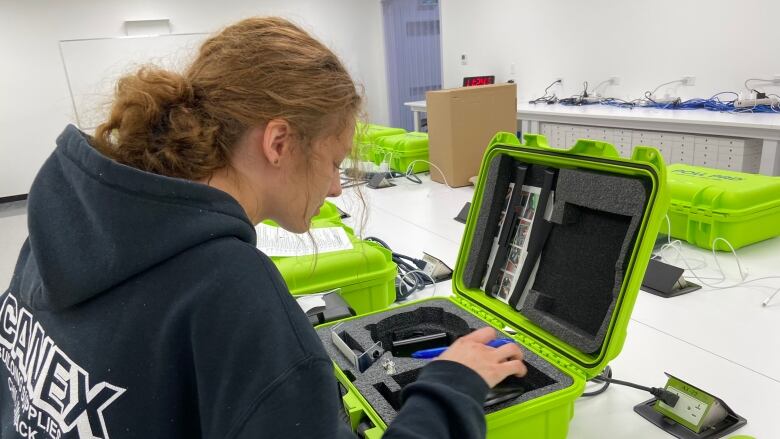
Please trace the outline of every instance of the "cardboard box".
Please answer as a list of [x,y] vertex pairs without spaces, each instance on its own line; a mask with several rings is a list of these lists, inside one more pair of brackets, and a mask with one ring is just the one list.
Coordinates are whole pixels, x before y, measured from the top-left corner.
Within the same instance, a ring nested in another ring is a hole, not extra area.
[[[516,84],[498,84],[433,91],[426,93],[429,142],[429,160],[440,168],[448,184],[454,187],[470,185],[469,178],[477,175],[483,154],[494,135],[500,131],[515,133],[517,125],[517,109]],[[444,183],[441,174],[433,168],[431,172],[431,180]]]

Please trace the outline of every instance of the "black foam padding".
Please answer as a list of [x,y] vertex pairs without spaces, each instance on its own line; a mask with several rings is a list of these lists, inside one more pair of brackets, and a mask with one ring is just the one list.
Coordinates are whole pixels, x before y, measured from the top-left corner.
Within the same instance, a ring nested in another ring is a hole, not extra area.
[[[483,193],[482,201],[476,223],[469,253],[464,266],[463,279],[466,287],[479,289],[486,274],[487,264],[494,238],[498,233],[498,219],[506,201],[506,195],[510,184],[514,178],[514,166],[522,163],[506,155],[500,155],[492,159],[483,187],[477,189]],[[543,187],[546,167],[527,164],[528,170],[523,184],[533,186]]]
[[[372,333],[377,337],[392,333],[394,327],[406,330],[417,327],[422,331],[439,331],[443,329],[449,333],[456,333],[462,330],[464,323],[471,331],[488,325],[464,309],[457,306],[447,299],[440,299],[403,307],[399,307],[382,312],[343,322],[338,327],[338,331],[348,333],[351,340],[366,349],[375,343]],[[316,330],[328,354],[352,381],[354,385],[385,422],[389,424],[396,417],[401,401],[400,397],[403,387],[413,382],[419,374],[421,368],[431,361],[406,357],[396,357],[388,350],[370,367],[363,373],[357,371],[331,341],[331,327],[321,327]],[[572,378],[547,361],[521,346],[529,373],[523,379],[506,381],[513,386],[522,386],[522,393],[519,397],[485,408],[487,414],[543,396],[572,385]],[[382,365],[387,358],[394,362],[395,373],[389,376]],[[434,321],[423,320],[434,315]]]
[[512,165],[515,161],[507,155],[499,155],[491,160],[482,190],[483,195],[476,224],[471,247],[464,270],[463,281],[470,288],[479,288],[485,273],[493,239],[498,231],[498,221],[512,175]]
[[535,323],[568,344],[586,353],[596,353],[603,343],[623,282],[630,257],[643,216],[648,195],[646,185],[639,179],[581,170],[560,169],[552,218],[554,225],[543,251],[533,285],[521,306],[521,313]]
[[399,352],[413,351],[442,346],[442,341],[434,341],[431,347],[427,343],[416,346],[407,346],[397,349],[394,341],[410,339],[417,337],[446,333],[444,345],[448,345],[458,338],[469,333],[471,329],[466,321],[454,314],[445,311],[439,307],[421,307],[403,314],[396,314],[385,318],[375,324],[370,324],[365,327],[370,332],[372,340],[382,342],[382,346],[387,350],[393,351],[394,355],[403,355]]

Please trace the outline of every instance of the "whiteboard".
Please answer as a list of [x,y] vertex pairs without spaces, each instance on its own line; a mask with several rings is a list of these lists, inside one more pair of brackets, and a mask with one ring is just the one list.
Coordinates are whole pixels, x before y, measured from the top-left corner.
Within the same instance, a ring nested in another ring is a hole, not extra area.
[[85,131],[91,131],[106,119],[109,111],[116,82],[121,76],[132,73],[145,64],[152,64],[165,69],[181,72],[197,54],[197,50],[209,34],[203,33],[171,34],[155,36],[124,37],[69,40],[60,41],[60,52],[77,124],[79,128]]

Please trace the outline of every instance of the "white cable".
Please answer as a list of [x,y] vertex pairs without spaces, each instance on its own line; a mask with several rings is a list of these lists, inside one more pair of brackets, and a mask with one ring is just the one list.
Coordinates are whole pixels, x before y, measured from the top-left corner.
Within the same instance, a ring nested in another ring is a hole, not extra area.
[[[429,274],[419,269],[407,272],[401,276],[401,281],[405,283],[411,287],[414,285],[410,283],[406,279],[407,276],[414,274],[419,274],[423,276],[428,278],[432,283],[433,287],[433,296],[435,296],[437,283]],[[424,286],[420,291],[426,287]]]
[[393,151],[386,151],[384,155],[382,161],[382,163],[386,163],[388,167],[388,169],[391,169],[391,163],[393,156]]
[[[780,276],[767,276],[746,280],[747,275],[743,272],[741,272],[742,279],[739,281],[730,285],[720,286],[718,284],[726,280],[725,274],[721,269],[721,279],[713,284],[704,281],[706,278],[698,276],[688,265],[687,261],[680,251],[680,250],[675,247],[671,247],[678,251],[684,263],[688,266],[687,271],[703,285],[711,289],[718,290],[724,290],[738,287],[761,280],[776,279],[780,279]],[[780,288],[779,288],[762,302],[762,306],[767,306],[776,294],[780,293]],[[720,265],[718,263],[719,268],[720,270]]]
[[721,237],[718,237],[713,240],[712,245],[712,253],[719,270],[723,275],[724,272],[720,264],[718,257],[716,253],[716,245],[718,241],[723,241],[730,249],[735,258],[735,261],[737,265],[740,275],[742,282],[746,279],[748,274],[747,271],[743,270],[739,259],[733,246],[726,239]]
[[[685,265],[687,271],[704,286],[717,290],[723,290],[738,287],[761,280],[776,279],[780,279],[780,276],[766,276],[747,280],[748,272],[743,269],[739,258],[732,244],[724,238],[718,237],[713,240],[711,249],[716,265],[721,277],[713,283],[706,282],[705,279],[710,280],[714,278],[700,277],[695,271],[707,267],[706,262],[704,267],[698,268],[692,268],[687,259],[682,252],[682,245],[679,240],[671,241],[671,226],[668,214],[667,217],[668,242],[661,247],[660,253],[668,249],[672,249],[676,251],[679,257]],[[729,248],[734,256],[740,275],[740,280],[730,285],[724,286],[718,285],[727,280],[726,274],[721,265],[716,250],[716,246],[719,241],[723,241]],[[780,294],[780,288],[778,288],[762,302],[762,306],[766,307],[776,295]]]
[[[685,259],[690,270],[701,270],[709,267],[704,259],[700,259],[688,258],[682,255],[682,242],[679,240],[675,240],[663,245],[662,245],[658,253],[662,260],[665,260],[673,264],[681,260],[681,259]],[[674,249],[677,253],[676,257],[674,261],[668,260],[670,259],[664,256],[664,252],[670,249]],[[697,263],[698,265],[694,267],[687,261],[692,261]]]
[[451,189],[455,189],[449,185],[444,174],[438,166],[431,162],[423,159],[419,159],[417,160],[413,160],[408,166],[405,175],[408,176],[415,175],[413,172],[413,167],[415,163],[420,162],[427,163],[431,166],[438,170],[443,180],[445,185]]
[[764,307],[768,306],[768,305],[775,296],[779,293],[780,293],[780,288],[778,288],[762,302],[762,306]]
[[658,86],[652,91],[650,95],[651,99],[655,100],[655,94],[661,87],[677,83],[681,83],[684,81],[681,79],[677,79],[679,80],[670,81],[662,84]]
[[[671,228],[671,224],[670,219],[668,213],[665,217],[667,228],[667,244],[664,244],[659,250],[659,256],[661,256],[661,259],[667,259],[663,257],[663,252],[671,248],[676,249],[678,256],[675,262],[685,258],[682,254],[682,242],[679,240],[672,240]],[[700,270],[708,267],[708,265],[704,259],[696,259],[694,260],[700,264],[695,267],[690,267],[690,263],[686,263],[690,270]]]

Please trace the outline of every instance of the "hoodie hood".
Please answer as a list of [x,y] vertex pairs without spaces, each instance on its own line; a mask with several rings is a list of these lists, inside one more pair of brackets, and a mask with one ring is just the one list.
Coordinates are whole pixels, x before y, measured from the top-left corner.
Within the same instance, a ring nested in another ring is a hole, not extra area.
[[20,287],[21,299],[34,309],[59,310],[81,303],[191,248],[210,240],[232,237],[253,245],[257,244],[255,230],[241,206],[228,194],[200,183],[148,173],[113,161],[102,155],[89,144],[89,137],[70,124],[58,138],[56,149],[46,161],[33,182],[28,199],[28,220],[29,236],[20,256],[20,269],[25,270],[25,278],[36,284]]

